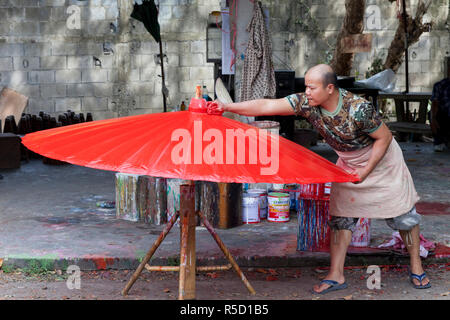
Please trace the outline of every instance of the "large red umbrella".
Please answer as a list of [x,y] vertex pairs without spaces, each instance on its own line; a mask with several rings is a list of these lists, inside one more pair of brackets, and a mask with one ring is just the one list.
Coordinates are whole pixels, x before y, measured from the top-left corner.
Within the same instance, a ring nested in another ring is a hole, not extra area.
[[266,134],[266,131],[222,116],[188,111],[148,114],[96,121],[40,131],[26,135],[22,141],[26,147],[44,156],[87,167],[128,173],[170,178],[234,183],[305,183],[341,182],[358,181],[357,177],[349,174],[332,163],[309,150],[278,135]]
[[[312,152],[284,138],[269,134],[265,131],[218,115],[208,115],[205,108],[191,108],[195,105],[192,101],[189,111],[141,115],[84,123],[32,133],[25,136],[22,141],[26,147],[47,157],[93,168],[160,177],[222,182],[251,183],[309,183],[357,181],[357,177],[350,174]],[[180,189],[180,210],[173,217],[140,264],[122,293],[126,295],[143,270],[180,271],[179,299],[195,298],[195,271],[224,269],[222,267],[195,267],[195,214],[199,215],[204,224],[251,293],[255,293],[228,250],[208,222],[200,212],[195,212],[193,185],[182,185]],[[152,267],[147,264],[174,224],[179,215],[181,220],[180,267]]]

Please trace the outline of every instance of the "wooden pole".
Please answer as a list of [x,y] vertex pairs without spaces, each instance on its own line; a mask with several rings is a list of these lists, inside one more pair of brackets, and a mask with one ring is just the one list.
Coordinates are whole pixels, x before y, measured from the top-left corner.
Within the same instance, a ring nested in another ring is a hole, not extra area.
[[180,215],[181,239],[180,264],[179,287],[179,300],[191,299],[195,299],[196,289],[195,283],[196,277],[196,263],[195,240],[196,217],[195,212],[195,184],[180,185]]
[[228,204],[229,184],[227,183],[218,183],[219,191],[219,220],[218,227],[224,229],[228,228],[229,226],[229,211]]
[[155,252],[156,250],[170,231],[177,219],[179,215],[179,212],[177,211],[165,228],[153,245],[151,249],[150,249],[145,257],[138,267],[122,292],[122,295],[127,295],[132,286],[135,282],[144,268]]
[[201,212],[198,211],[197,213],[202,221],[204,225],[210,233],[226,257],[228,259],[238,275],[244,283],[247,288],[253,296],[256,292],[248,281],[238,265],[225,245],[214,230],[207,219],[205,219]]
[[165,89],[165,84],[164,65],[164,58],[162,46],[162,38],[159,43],[160,55],[161,68],[162,80],[162,86],[163,104],[163,111],[166,112],[167,112],[167,107]]

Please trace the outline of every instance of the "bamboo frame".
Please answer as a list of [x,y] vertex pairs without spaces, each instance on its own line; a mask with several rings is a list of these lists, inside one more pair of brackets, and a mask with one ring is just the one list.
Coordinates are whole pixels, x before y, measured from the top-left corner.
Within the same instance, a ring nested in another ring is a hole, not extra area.
[[[229,251],[211,225],[199,211],[195,212],[195,184],[180,185],[180,211],[175,214],[153,245],[122,291],[122,295],[127,295],[132,286],[135,282],[144,268],[150,271],[179,271],[179,300],[190,299],[195,299],[196,288],[195,287],[195,281],[196,271],[210,271],[234,269],[249,291],[253,295],[256,293],[235,261]],[[210,233],[225,256],[229,260],[230,264],[223,266],[196,266],[195,245],[195,239],[196,215],[198,215],[206,228]],[[173,226],[178,217],[180,218],[180,227],[181,231],[180,238],[180,266],[151,266],[147,264],[156,250],[162,242]]]

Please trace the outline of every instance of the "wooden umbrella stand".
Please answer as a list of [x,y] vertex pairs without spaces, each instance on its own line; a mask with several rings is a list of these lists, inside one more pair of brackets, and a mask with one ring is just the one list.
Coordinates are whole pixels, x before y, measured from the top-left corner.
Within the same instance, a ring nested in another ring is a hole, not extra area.
[[[196,276],[196,272],[201,271],[228,270],[234,268],[238,275],[252,295],[256,293],[246,278],[227,248],[221,240],[207,219],[203,216],[201,212],[195,211],[195,185],[180,185],[180,211],[174,215],[146,255],[121,293],[127,295],[132,286],[138,278],[144,268],[150,271],[179,271],[179,300],[191,299],[195,299],[196,295],[196,289],[195,284]],[[231,264],[223,266],[214,266],[196,267],[195,237],[196,219],[196,215],[199,216],[203,224],[211,234],[215,241]],[[156,250],[170,231],[179,216],[181,229],[180,240],[180,266],[149,266],[148,263]]]

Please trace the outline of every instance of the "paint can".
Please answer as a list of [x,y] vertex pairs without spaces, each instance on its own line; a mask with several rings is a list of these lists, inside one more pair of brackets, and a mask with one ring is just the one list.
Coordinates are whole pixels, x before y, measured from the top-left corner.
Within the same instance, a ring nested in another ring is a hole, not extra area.
[[350,245],[350,246],[357,247],[368,247],[370,243],[371,234],[370,231],[370,219],[368,218],[359,218],[359,219],[355,227],[355,229],[352,235],[352,239]]
[[242,215],[243,223],[246,224],[260,223],[259,208],[259,198],[260,198],[259,194],[255,193],[244,193],[242,197]]
[[[297,188],[297,184],[286,184],[285,186],[285,190],[290,190],[286,192],[288,192],[290,196],[290,210],[296,210],[297,204],[297,196],[296,198],[297,191],[296,193]],[[290,191],[291,190],[293,191]]]
[[268,217],[268,221],[275,222],[289,222],[290,197],[288,193],[272,192],[268,194],[268,206],[269,210]]
[[272,190],[275,191],[281,190],[284,189],[285,185],[283,184],[272,184]]
[[[170,221],[173,216],[174,216],[176,212],[180,210],[180,186],[183,184],[189,184],[189,180],[179,179],[174,178],[176,179],[169,178],[171,179],[166,179],[167,183],[166,191],[167,193],[167,221]],[[179,226],[179,218],[175,224]]]
[[301,251],[324,252],[329,252],[330,234],[330,228],[328,224],[329,218],[329,200],[324,198],[325,199],[304,198],[300,196],[298,204],[298,214],[297,212],[298,219],[297,250]]
[[267,195],[267,191],[263,189],[250,189],[246,191],[248,192],[247,193],[253,194],[257,194],[259,197],[259,213],[260,219],[267,219],[268,213]]
[[249,125],[254,126],[261,129],[266,129],[269,133],[279,135],[280,127],[280,123],[275,121],[265,120],[261,121],[254,121],[249,123]]
[[138,181],[139,175],[133,174],[121,173],[119,172],[115,174],[116,179],[115,182],[115,188],[116,192],[115,196],[116,208],[116,218],[135,222],[139,221],[139,214],[137,198],[137,191]]

